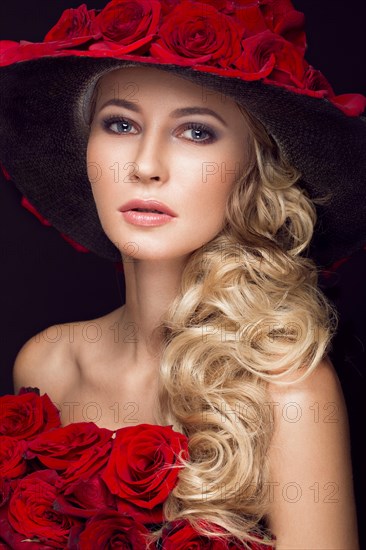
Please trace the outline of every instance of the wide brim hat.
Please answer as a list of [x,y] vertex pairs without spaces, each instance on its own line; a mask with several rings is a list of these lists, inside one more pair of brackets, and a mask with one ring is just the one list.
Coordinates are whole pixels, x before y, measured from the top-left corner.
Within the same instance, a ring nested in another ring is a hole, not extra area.
[[[210,2],[141,0],[131,2],[113,0],[102,10],[88,10],[86,4],[65,11],[41,43],[0,41],[0,162],[7,179],[12,180],[24,196],[24,204],[45,223],[53,226],[74,245],[115,262],[121,261],[121,253],[105,234],[99,220],[86,170],[86,152],[89,130],[88,117],[92,92],[99,78],[113,69],[137,66],[153,67],[170,72],[230,97],[240,103],[263,124],[289,162],[302,173],[300,184],[312,199],[328,197],[327,203],[317,206],[318,221],[309,254],[319,266],[325,267],[357,250],[366,243],[366,119],[362,117],[366,102],[361,94],[335,95],[326,78],[304,60],[305,40],[302,15],[293,8],[288,0],[281,2],[267,0],[254,7],[248,1],[232,2],[214,0]],[[287,5],[287,9],[281,11],[279,4]]]

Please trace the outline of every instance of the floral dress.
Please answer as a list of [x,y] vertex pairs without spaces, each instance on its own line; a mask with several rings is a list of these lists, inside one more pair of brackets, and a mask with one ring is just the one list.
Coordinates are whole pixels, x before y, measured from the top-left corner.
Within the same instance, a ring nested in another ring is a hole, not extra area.
[[[183,459],[189,459],[187,436],[173,430],[171,426],[161,426],[146,424],[124,427],[114,431],[99,427],[92,422],[78,422],[62,427],[59,412],[46,393],[41,396],[38,388],[22,387],[18,394],[0,397],[0,549],[25,550],[38,549],[99,550],[117,548],[137,550],[184,550],[203,549],[208,550],[245,549],[239,540],[201,536],[187,520],[164,521],[163,504],[177,483]],[[149,547],[146,536],[151,530],[159,531],[159,537]],[[264,543],[253,542],[247,545],[252,550],[271,548]],[[222,532],[221,527],[210,524],[210,528]]]

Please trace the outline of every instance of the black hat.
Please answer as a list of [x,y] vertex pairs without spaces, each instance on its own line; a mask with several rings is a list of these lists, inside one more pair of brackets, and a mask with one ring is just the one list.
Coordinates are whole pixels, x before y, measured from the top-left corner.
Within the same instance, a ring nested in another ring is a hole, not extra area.
[[326,266],[360,248],[366,241],[366,119],[361,116],[366,104],[366,99],[360,94],[335,95],[326,79],[304,60],[305,40],[302,15],[291,7],[287,12],[277,12],[277,2],[267,0],[254,7],[244,0],[238,2],[151,0],[135,1],[136,17],[132,17],[122,0],[112,0],[101,10],[88,10],[85,4],[65,11],[41,43],[0,41],[0,161],[9,176],[39,215],[71,240],[111,261],[121,260],[120,252],[105,234],[99,220],[86,169],[86,152],[89,129],[87,117],[90,97],[97,81],[104,73],[118,68],[136,66],[156,67],[225,94],[240,103],[262,123],[291,164],[302,173],[300,184],[312,199],[329,196],[328,202],[317,208],[318,219],[309,253],[320,266]]

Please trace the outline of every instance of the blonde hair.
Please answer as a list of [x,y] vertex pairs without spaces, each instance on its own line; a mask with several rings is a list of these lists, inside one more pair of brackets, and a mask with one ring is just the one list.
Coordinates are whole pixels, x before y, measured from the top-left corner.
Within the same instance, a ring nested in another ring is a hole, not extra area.
[[[283,378],[289,374],[300,372],[293,384],[310,375],[327,352],[337,325],[336,311],[317,286],[318,277],[315,262],[303,255],[311,241],[316,220],[315,202],[322,203],[326,197],[312,201],[298,184],[301,175],[288,161],[259,121],[239,105],[250,129],[247,168],[234,185],[227,204],[224,228],[214,239],[191,255],[182,274],[180,293],[171,305],[161,325],[156,330],[163,337],[158,396],[158,423],[171,426],[188,437],[190,458],[180,471],[178,483],[164,503],[163,510],[166,520],[186,519],[202,535],[229,538],[234,536],[245,545],[251,541],[274,546],[268,530],[260,524],[268,510],[267,484],[269,468],[267,454],[273,430],[273,422],[268,405],[267,383],[288,384]],[[148,534],[148,545],[162,535],[160,529]],[[210,521],[226,531],[220,534],[209,527]],[[95,89],[91,101],[91,124],[95,107]]]
[[189,438],[190,459],[179,473],[179,481],[164,504],[164,515],[168,521],[185,518],[202,534],[217,536],[202,520],[220,525],[228,533],[222,537],[236,536],[243,543],[257,541],[273,546],[266,529],[259,527],[268,509],[267,479],[269,470],[267,457],[273,426],[268,407],[267,382],[285,384],[282,377],[299,371],[300,375],[293,383],[310,375],[327,351],[337,324],[336,312],[317,286],[317,271],[314,261],[299,255],[306,250],[312,238],[316,217],[315,205],[297,183],[301,175],[288,162],[260,123],[241,107],[252,133],[247,169],[234,187],[228,201],[225,227],[211,242],[191,255],[182,276],[181,291],[172,304],[159,330],[165,338],[161,361],[158,403],[160,424],[170,424]]

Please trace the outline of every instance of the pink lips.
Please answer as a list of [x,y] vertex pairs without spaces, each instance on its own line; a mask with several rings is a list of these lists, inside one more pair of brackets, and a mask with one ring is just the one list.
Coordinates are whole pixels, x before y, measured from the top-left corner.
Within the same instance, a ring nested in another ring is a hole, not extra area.
[[125,220],[133,225],[148,226],[159,226],[168,223],[178,215],[170,209],[170,208],[156,200],[150,200],[134,199],[126,203],[121,207],[119,209],[122,213]]

